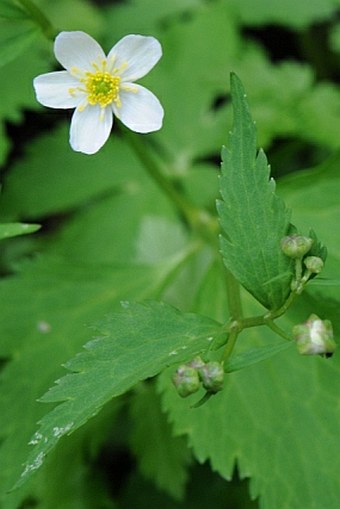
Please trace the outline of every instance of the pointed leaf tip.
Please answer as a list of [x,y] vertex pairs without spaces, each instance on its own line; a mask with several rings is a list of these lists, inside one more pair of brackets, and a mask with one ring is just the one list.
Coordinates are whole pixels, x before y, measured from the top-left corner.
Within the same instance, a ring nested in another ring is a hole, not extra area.
[[[224,235],[221,239],[221,249],[225,264],[243,286],[262,304],[269,309],[278,309],[289,295],[292,272],[292,262],[280,251],[280,239],[285,236],[290,224],[290,215],[283,202],[275,193],[275,183],[270,177],[270,170],[264,150],[256,151],[256,129],[249,108],[243,84],[235,73],[231,73],[231,91],[234,115],[232,131],[227,148],[222,150],[222,159],[220,185],[222,200],[218,202],[217,207],[221,225]],[[279,277],[282,273],[286,277]]]

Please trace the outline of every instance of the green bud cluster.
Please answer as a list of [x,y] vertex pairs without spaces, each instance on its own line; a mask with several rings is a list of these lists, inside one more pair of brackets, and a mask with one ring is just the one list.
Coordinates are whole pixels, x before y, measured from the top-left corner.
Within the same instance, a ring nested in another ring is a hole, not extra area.
[[184,398],[198,391],[200,387],[200,381],[198,371],[194,368],[188,365],[181,365],[176,371],[173,377],[173,382],[179,395]]
[[199,375],[202,382],[203,387],[209,392],[215,393],[221,390],[223,386],[224,378],[224,373],[223,366],[218,362],[211,361],[206,364],[201,368],[199,370]]
[[214,361],[210,361],[206,363],[199,357],[196,357],[190,362],[180,366],[176,371],[172,379],[178,393],[182,397],[186,397],[198,391],[201,386],[208,392],[213,394],[218,392],[223,389],[224,375],[223,365],[221,363]]
[[296,234],[292,234],[283,238],[281,241],[281,248],[284,253],[291,258],[301,258],[308,253],[311,248],[313,243],[313,239],[300,235]]
[[323,355],[329,357],[334,353],[336,346],[333,335],[333,330],[331,322],[328,320],[321,320],[316,314],[311,314],[307,321],[305,323],[293,326],[293,335],[296,341],[297,348],[300,354],[305,355]]
[[320,273],[324,265],[322,258],[318,256],[308,255],[311,250],[314,243],[313,238],[308,237],[297,234],[293,234],[283,238],[281,241],[281,248],[284,254],[295,260],[295,277],[291,284],[291,289],[294,293],[298,294],[302,293],[305,285],[310,278]]

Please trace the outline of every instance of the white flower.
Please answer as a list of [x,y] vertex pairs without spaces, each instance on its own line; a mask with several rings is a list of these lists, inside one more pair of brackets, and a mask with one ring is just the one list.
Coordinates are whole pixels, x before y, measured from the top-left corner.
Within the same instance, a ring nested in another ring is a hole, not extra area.
[[162,54],[161,44],[154,38],[138,35],[128,35],[123,38],[112,48],[107,56],[101,47],[92,37],[80,31],[62,32],[56,37],[54,48],[56,58],[66,70],[44,74],[34,78],[34,86],[38,102],[52,108],[75,108],[71,123],[70,134],[70,145],[76,151],[92,154],[98,151],[109,138],[113,122],[113,114],[134,132],[146,133],[161,129],[164,112],[160,102],[150,91],[134,82],[148,73],[158,61]]

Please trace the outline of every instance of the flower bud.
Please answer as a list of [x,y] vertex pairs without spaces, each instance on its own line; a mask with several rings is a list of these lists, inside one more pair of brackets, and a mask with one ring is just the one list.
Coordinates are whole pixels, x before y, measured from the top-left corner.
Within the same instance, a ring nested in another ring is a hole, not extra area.
[[173,377],[173,382],[179,395],[184,398],[198,391],[200,387],[200,381],[199,376],[197,370],[193,367],[187,365],[183,365],[178,368]]
[[304,324],[300,324],[293,327],[293,335],[296,341],[298,352],[303,355],[318,355],[318,354],[330,356],[334,353],[336,346],[333,336],[333,330],[331,322],[328,320],[321,320],[317,315],[312,314]]
[[306,267],[311,273],[316,274],[320,273],[323,268],[324,264],[323,260],[319,257],[315,256],[307,256],[303,261]]
[[284,253],[291,258],[302,258],[310,250],[313,243],[313,239],[301,235],[293,234],[294,235],[287,236],[281,239],[281,248]]
[[224,375],[224,371],[223,367],[219,362],[211,361],[206,364],[201,368],[199,370],[199,375],[202,381],[203,387],[209,392],[215,393],[223,389]]

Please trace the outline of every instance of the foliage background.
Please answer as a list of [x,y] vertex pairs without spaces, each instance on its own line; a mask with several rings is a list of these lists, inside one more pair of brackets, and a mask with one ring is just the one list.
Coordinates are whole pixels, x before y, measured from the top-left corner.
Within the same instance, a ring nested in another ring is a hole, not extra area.
[[[63,438],[42,469],[29,482],[14,492],[7,493],[19,476],[38,420],[53,406],[36,402],[66,371],[61,365],[74,356],[93,335],[89,326],[120,307],[121,300],[161,299],[185,311],[198,312],[224,322],[228,315],[223,275],[218,250],[203,242],[199,249],[193,249],[196,240],[171,203],[148,177],[130,145],[116,128],[106,146],[92,157],[72,152],[68,144],[69,112],[45,110],[35,100],[31,81],[36,75],[56,69],[51,43],[31,21],[10,8],[13,2],[2,0],[0,7],[1,100],[0,104],[1,222],[34,222],[43,225],[37,233],[1,241],[0,323],[1,388],[0,509],[64,509],[152,507],[175,508],[276,508],[336,509],[340,500],[339,463],[339,356],[328,360],[299,358],[292,348],[261,364],[231,375],[224,391],[198,410],[189,409],[191,402],[180,400],[169,382],[172,371],[163,373],[158,381],[142,382],[132,391],[106,405],[102,411],[70,437]],[[77,0],[35,1],[59,30],[85,30],[100,41],[106,51],[126,33],[152,34],[162,42],[164,57],[143,83],[160,98],[166,113],[164,128],[150,137],[153,153],[162,160],[165,172],[193,202],[215,214],[221,145],[226,144],[232,121],[228,74],[234,70],[243,81],[257,127],[259,145],[266,150],[280,194],[293,210],[293,221],[306,234],[312,226],[329,249],[324,284],[312,285],[281,323],[285,328],[304,320],[312,311],[332,320],[337,335],[340,329],[338,309],[340,298],[339,175],[340,117],[339,58],[340,45],[339,0],[167,0],[93,1]],[[269,331],[257,329],[243,335],[240,349],[277,340]],[[244,306],[250,314],[258,310],[258,304],[244,292]]]

